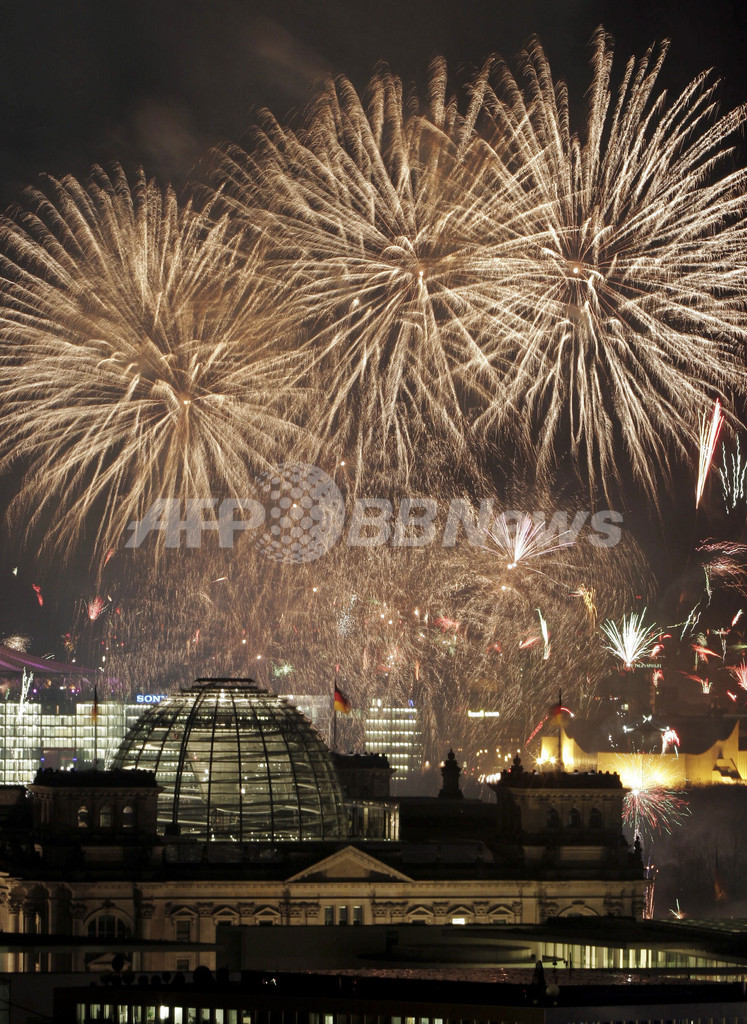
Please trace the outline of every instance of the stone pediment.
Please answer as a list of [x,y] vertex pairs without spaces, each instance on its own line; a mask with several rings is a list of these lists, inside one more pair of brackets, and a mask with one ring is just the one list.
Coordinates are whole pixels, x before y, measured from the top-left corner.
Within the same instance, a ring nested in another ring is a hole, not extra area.
[[288,882],[349,881],[375,881],[412,882],[411,878],[368,854],[352,846],[340,850],[287,879]]

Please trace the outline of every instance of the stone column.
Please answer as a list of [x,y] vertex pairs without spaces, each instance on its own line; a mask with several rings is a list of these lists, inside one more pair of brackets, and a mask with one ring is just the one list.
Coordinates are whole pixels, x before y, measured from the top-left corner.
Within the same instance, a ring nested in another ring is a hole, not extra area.
[[[141,939],[148,940],[152,937],[151,932],[151,922],[155,909],[155,902],[148,900],[141,900],[136,904],[137,912],[137,928]],[[156,969],[153,963],[153,954],[149,952],[143,952],[142,957],[141,969],[148,971]]]
[[[214,907],[212,903],[199,903],[197,906],[198,920],[198,927],[197,942],[215,942],[215,928],[213,922]],[[197,953],[198,963],[214,968],[214,954],[204,951]]]
[[[26,900],[23,905],[22,909],[23,921],[23,933],[30,936],[37,934],[37,909],[35,903],[30,900]],[[37,972],[40,969],[39,956],[38,952],[34,952],[29,950],[25,956],[24,970],[29,973]]]
[[[11,896],[8,901],[8,929],[11,934],[17,935],[21,933],[21,916],[22,900],[17,896]],[[8,971],[13,972],[22,970],[23,957],[22,953],[10,953],[8,956]]]
[[[82,921],[86,915],[87,907],[84,902],[73,901],[70,905],[70,913],[72,928],[72,934],[80,937],[83,933]],[[84,961],[85,955],[82,951],[72,952],[72,962],[74,971],[85,971]]]

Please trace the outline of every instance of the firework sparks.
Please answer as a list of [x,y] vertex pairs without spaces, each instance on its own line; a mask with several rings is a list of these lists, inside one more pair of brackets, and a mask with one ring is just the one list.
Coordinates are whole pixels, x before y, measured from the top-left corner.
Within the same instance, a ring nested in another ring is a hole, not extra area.
[[524,55],[522,69],[526,87],[504,66],[491,110],[495,123],[497,162],[513,161],[521,178],[525,219],[498,301],[505,328],[496,343],[496,356],[506,371],[494,403],[477,423],[505,424],[521,409],[521,427],[539,439],[539,467],[554,465],[560,448],[573,457],[583,478],[606,488],[621,470],[620,451],[629,453],[631,471],[655,502],[672,453],[689,460],[694,442],[693,413],[705,415],[726,379],[740,390],[745,384],[739,348],[746,333],[742,302],[747,273],[746,171],[729,169],[730,143],[747,118],[743,108],[715,117],[717,82],[702,74],[672,101],[654,91],[667,46],[627,63],[619,86],[612,83],[612,42],[601,28],[595,36],[588,114],[582,137],[573,136],[570,126],[577,122],[565,85],[554,80],[547,58],[536,40]]
[[576,590],[572,592],[571,596],[578,597],[582,599],[586,610],[589,622],[589,626],[592,633],[595,631],[597,619],[596,595],[593,588],[589,588],[582,584]]
[[[146,551],[133,552],[125,578],[119,564],[102,592],[112,595],[112,611],[92,623],[81,608],[81,659],[105,642],[107,674],[123,692],[136,692],[143,678],[151,678],[165,692],[197,675],[219,672],[249,674],[263,685],[274,686],[274,667],[292,664],[295,678],[314,693],[325,693],[326,681],[338,674],[355,708],[367,708],[374,696],[405,705],[411,698],[424,716],[423,727],[433,756],[438,755],[437,737],[477,728],[464,709],[478,706],[500,712],[500,723],[525,735],[556,698],[559,685],[576,711],[587,709],[608,657],[589,633],[583,604],[570,596],[570,584],[583,577],[595,589],[601,614],[619,617],[640,587],[646,564],[627,533],[619,546],[599,549],[580,543],[568,549],[568,565],[559,567],[560,583],[519,565],[510,575],[516,586],[505,591],[495,573],[495,555],[477,543],[425,549],[359,548],[338,545],[317,562],[292,567],[267,561],[249,541],[235,550],[165,551],[163,564],[151,565]],[[547,661],[537,608],[551,628],[552,657]],[[526,636],[537,637],[533,647],[519,648]]]
[[708,578],[716,579],[724,588],[734,590],[747,597],[747,544],[730,541],[708,541],[698,546],[697,551],[702,557],[704,570]]
[[57,514],[44,542],[67,547],[94,512],[99,517],[99,541],[120,540],[130,521],[141,519],[155,498],[210,495],[218,485],[229,494],[251,494],[249,468],[265,467],[282,439],[290,443],[294,434],[281,408],[288,362],[261,337],[262,310],[272,294],[258,295],[254,270],[259,254],[236,253],[235,230],[225,220],[213,222],[138,175],[131,189],[120,169],[110,179],[99,169],[85,186],[72,178],[48,182],[52,198],[35,191],[28,195],[34,211],[0,225],[4,254],[0,293],[0,361],[5,414],[0,431],[0,470],[21,461],[26,474],[16,505],[31,512],[32,526],[50,505]]
[[495,546],[495,550],[506,560],[506,568],[514,569],[521,563],[525,564],[528,560],[553,553],[574,543],[574,533],[568,529],[558,534],[543,521],[536,521],[532,515],[524,513],[520,514],[501,513],[495,517],[494,525],[488,532],[488,536]]
[[364,99],[343,77],[330,81],[307,115],[305,125],[294,132],[267,116],[250,153],[230,147],[224,154],[217,175],[235,215],[263,238],[267,248],[266,272],[285,288],[277,311],[288,334],[298,336],[306,379],[318,379],[328,401],[320,405],[315,430],[342,453],[351,452],[346,469],[355,479],[377,459],[407,475],[421,438],[445,437],[450,447],[463,452],[469,431],[460,404],[460,393],[480,393],[485,381],[495,386],[496,376],[482,352],[479,341],[495,314],[481,233],[487,220],[481,202],[496,206],[494,175],[484,172],[484,144],[473,133],[485,77],[475,82],[473,100],[463,117],[448,96],[444,62],[436,62],[423,114],[414,114],[397,77],[382,69],[372,81]]
[[635,663],[646,653],[650,650],[652,642],[659,632],[657,625],[646,626],[644,622],[646,614],[645,608],[639,613],[633,613],[623,618],[620,625],[607,619],[600,628],[609,642],[604,648],[614,654],[623,664],[626,669],[631,669]]
[[729,672],[743,690],[747,690],[747,665],[744,661],[738,666],[731,666],[727,668]]
[[101,596],[97,596],[88,603],[87,608],[88,617],[90,621],[95,621],[102,614],[108,602]]
[[725,445],[722,451],[722,465],[719,469],[725,507],[728,513],[734,512],[739,505],[744,502],[747,495],[747,460],[742,458],[739,435],[736,437],[736,451],[730,455],[726,454]]
[[696,508],[698,507],[703,494],[708,473],[710,469],[718,440],[724,421],[720,400],[716,399],[710,420],[703,413],[701,416],[699,434],[699,468],[696,489]]
[[661,753],[664,754],[670,752],[670,748],[673,748],[676,754],[681,744],[678,733],[669,726],[662,731],[662,748]]
[[551,651],[550,635],[546,620],[544,618],[540,609],[537,609],[537,613],[539,620],[541,633],[543,641],[543,660],[546,661],[549,659]]
[[620,770],[622,785],[629,790],[623,801],[623,821],[634,835],[640,834],[652,838],[657,834],[671,834],[675,828],[683,825],[690,812],[687,799],[672,788],[673,772],[666,755],[635,754],[625,755]]

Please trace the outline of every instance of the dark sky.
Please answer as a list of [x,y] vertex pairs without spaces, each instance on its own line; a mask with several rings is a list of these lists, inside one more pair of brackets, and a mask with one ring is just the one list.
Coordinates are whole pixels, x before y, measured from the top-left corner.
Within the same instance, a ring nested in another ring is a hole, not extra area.
[[[379,60],[388,62],[406,81],[423,82],[431,58],[445,54],[452,69],[481,63],[493,52],[512,57],[533,32],[540,36],[557,75],[566,76],[578,106],[589,80],[588,41],[599,23],[615,35],[620,62],[632,53],[641,54],[652,41],[670,38],[673,46],[660,81],[676,91],[702,70],[713,66],[724,81],[723,104],[730,107],[747,99],[745,75],[747,4],[717,0],[709,4],[689,0],[643,3],[633,0],[526,0],[522,4],[505,0],[128,0],[0,0],[0,125],[0,209],[15,202],[40,173],[85,175],[93,163],[121,162],[130,171],[142,165],[148,174],[180,186],[212,144],[243,138],[256,109],[267,104],[281,120],[310,100],[316,82],[330,72],[347,74],[362,88]],[[639,509],[636,533],[654,535],[650,509]],[[19,578],[19,587],[38,616],[35,595]],[[10,603],[26,618],[15,595]]]
[[714,66],[725,81],[724,102],[732,105],[747,99],[744,67],[747,12],[741,2],[696,3],[692,0],[645,3],[579,0],[397,0],[122,0],[4,1],[0,7],[2,58],[0,62],[0,203],[7,206],[39,172],[85,174],[92,163],[119,161],[129,168],[142,164],[148,173],[180,184],[211,143],[240,139],[257,107],[268,104],[280,118],[308,102],[315,81],[329,72],[344,72],[362,87],[377,61],[386,60],[405,80],[422,80],[430,58],[443,53],[452,67],[480,62],[493,51],[512,56],[534,31],[541,37],[556,72],[564,74],[579,99],[588,81],[587,46],[591,33],[600,22],[616,37],[619,56],[640,52],[655,39],[670,37],[673,45],[663,81],[677,89],[702,69]]

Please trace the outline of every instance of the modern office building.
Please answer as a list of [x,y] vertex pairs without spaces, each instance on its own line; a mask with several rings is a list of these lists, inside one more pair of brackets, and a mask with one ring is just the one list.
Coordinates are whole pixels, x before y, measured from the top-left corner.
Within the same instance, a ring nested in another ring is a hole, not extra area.
[[95,712],[92,699],[57,704],[53,702],[9,701],[0,703],[0,785],[21,785],[30,783],[40,768],[71,769],[97,765],[102,768],[109,764],[131,726],[149,704],[98,701]]
[[420,772],[423,764],[423,748],[420,710],[410,703],[406,706],[390,706],[384,698],[374,698],[366,715],[365,726],[365,745],[368,752],[384,754],[393,770],[395,781],[403,781]]
[[[67,687],[55,685],[48,690],[24,700],[13,699],[0,702],[0,785],[22,785],[30,783],[40,768],[72,769],[96,766],[104,768],[109,766],[130,728],[145,710],[160,703],[167,695],[155,693],[138,693],[134,701],[125,703],[112,700],[97,700],[95,712],[93,699],[67,692]],[[304,714],[326,740],[329,736],[331,713],[331,697],[301,694],[285,697]]]

